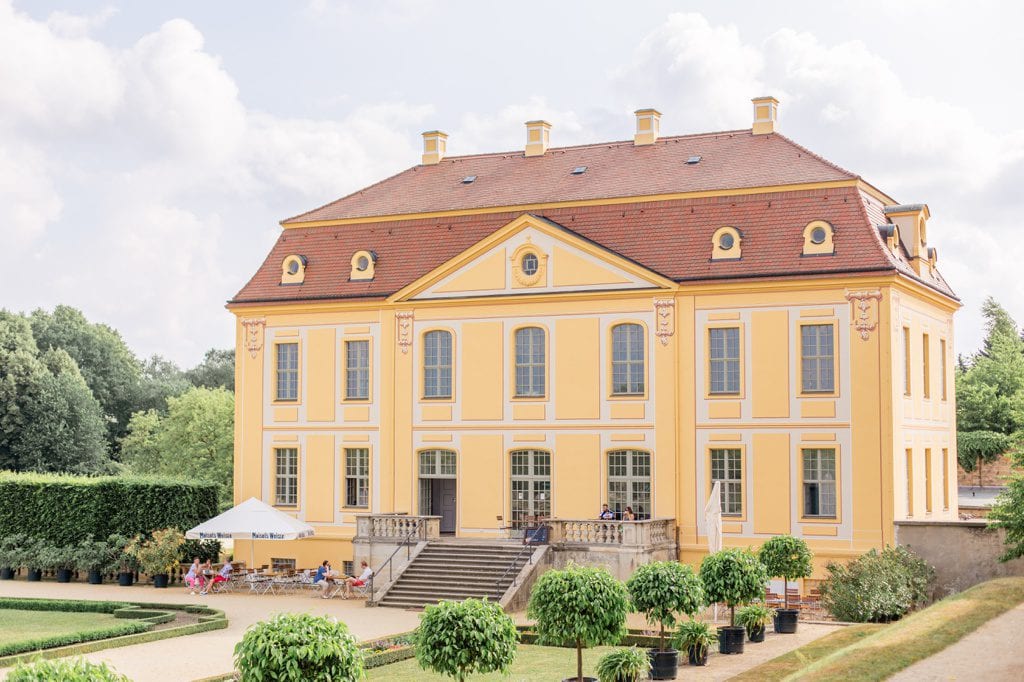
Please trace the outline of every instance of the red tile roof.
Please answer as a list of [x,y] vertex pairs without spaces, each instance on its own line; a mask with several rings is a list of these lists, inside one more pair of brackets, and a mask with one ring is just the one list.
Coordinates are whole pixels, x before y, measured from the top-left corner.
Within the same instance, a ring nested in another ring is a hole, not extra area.
[[[750,130],[724,132],[662,138],[652,145],[636,146],[630,141],[549,149],[544,155],[526,158],[522,151],[445,158],[437,165],[419,165],[314,210],[286,220],[285,224],[534,204],[812,183],[853,179],[857,177],[779,134],[753,135]],[[690,165],[685,162],[691,156],[701,156],[700,162]],[[570,174],[578,166],[588,167],[582,175]],[[461,181],[469,175],[477,179],[468,185]]]
[[[885,222],[879,202],[853,186],[745,195],[642,202],[617,205],[563,207],[532,212],[671,279],[682,282],[761,277],[803,277],[833,274],[901,271],[952,297],[945,281],[918,278],[910,267],[888,251],[875,226]],[[436,268],[522,214],[521,210],[454,217],[394,220],[321,227],[285,229],[260,269],[231,303],[302,301],[388,296]],[[810,221],[824,219],[834,226],[834,255],[802,256],[803,229]],[[738,228],[742,235],[742,260],[711,262],[712,234],[724,224]],[[352,254],[364,249],[377,253],[375,280],[348,282]],[[308,260],[303,285],[280,285],[281,263],[288,254],[303,254]],[[454,202],[450,197],[442,204],[451,209]],[[812,163],[832,170],[826,163],[816,160]]]

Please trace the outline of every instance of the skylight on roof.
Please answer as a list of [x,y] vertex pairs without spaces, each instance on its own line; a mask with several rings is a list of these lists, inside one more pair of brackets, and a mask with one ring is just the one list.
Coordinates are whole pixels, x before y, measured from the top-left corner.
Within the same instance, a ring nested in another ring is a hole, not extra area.
[[571,174],[576,175],[581,175],[587,171],[588,166],[576,166],[571,172]]
[[461,182],[464,184],[470,184],[474,182],[477,178],[477,176],[475,175],[470,175],[464,177]]
[[700,162],[703,158],[699,155],[695,155],[688,158],[685,163],[689,165],[694,165]]

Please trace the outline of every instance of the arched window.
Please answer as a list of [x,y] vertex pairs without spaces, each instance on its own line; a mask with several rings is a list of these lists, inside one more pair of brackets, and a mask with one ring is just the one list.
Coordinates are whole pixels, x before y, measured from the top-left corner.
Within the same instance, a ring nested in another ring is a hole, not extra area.
[[612,393],[618,395],[639,395],[645,393],[645,355],[644,329],[641,325],[633,323],[615,325],[612,329]]
[[627,507],[631,507],[637,520],[649,519],[651,515],[651,456],[649,452],[627,449],[610,451],[608,455],[608,504],[618,520]]
[[513,528],[522,528],[539,518],[546,518],[550,516],[551,508],[551,452],[540,450],[527,449],[511,451],[511,524]]
[[515,335],[515,397],[542,397],[546,396],[545,389],[546,368],[545,331],[540,327],[526,327],[516,330]]
[[452,335],[449,331],[441,330],[427,332],[424,337],[423,392],[424,398],[452,398]]

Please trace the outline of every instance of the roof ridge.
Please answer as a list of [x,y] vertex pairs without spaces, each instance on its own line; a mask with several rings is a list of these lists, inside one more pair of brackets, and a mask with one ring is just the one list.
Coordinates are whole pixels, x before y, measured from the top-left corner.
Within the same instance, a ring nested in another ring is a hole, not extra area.
[[414,166],[399,171],[391,175],[369,185],[360,188],[341,197],[332,200],[315,208],[306,211],[278,222],[281,224],[296,222],[303,217],[354,196],[385,183],[393,179],[418,167]]
[[834,169],[847,175],[852,179],[862,180],[861,176],[829,160],[795,141],[782,133],[774,132],[770,133],[777,136],[781,139],[786,142],[812,157]]

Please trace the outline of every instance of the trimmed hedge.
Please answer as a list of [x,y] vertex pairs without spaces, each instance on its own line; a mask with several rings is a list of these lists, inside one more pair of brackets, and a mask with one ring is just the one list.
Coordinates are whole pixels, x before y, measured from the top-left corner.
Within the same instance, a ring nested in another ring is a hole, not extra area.
[[0,537],[21,533],[60,545],[71,545],[90,535],[103,539],[115,533],[129,536],[169,527],[186,530],[218,514],[218,484],[157,478],[110,477],[81,477],[27,473],[0,472]]
[[0,597],[0,609],[32,610],[39,611],[88,612],[111,613],[126,606],[125,602],[75,600],[68,600],[29,598]]
[[85,632],[75,632],[29,640],[0,644],[0,656],[7,656],[20,653],[71,645],[80,643],[145,632],[152,628],[154,624],[143,621],[128,621],[104,628]]

